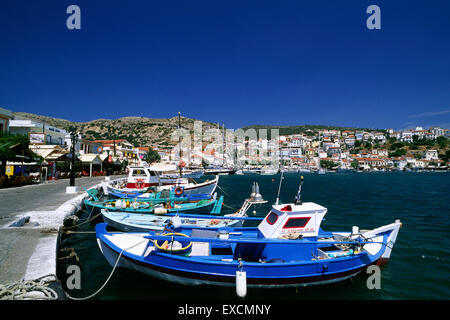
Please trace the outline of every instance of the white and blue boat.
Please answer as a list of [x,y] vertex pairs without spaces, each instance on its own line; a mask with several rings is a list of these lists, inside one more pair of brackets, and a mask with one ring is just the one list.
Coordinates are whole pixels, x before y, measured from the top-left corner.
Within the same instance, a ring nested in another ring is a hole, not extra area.
[[247,286],[254,287],[278,287],[323,284],[345,280],[356,275],[372,264],[382,265],[389,259],[401,225],[399,221],[371,230],[364,231],[355,226],[348,231],[324,231],[321,227],[322,220],[327,212],[326,208],[315,203],[300,201],[300,190],[294,202],[287,204],[275,204],[267,215],[257,227],[225,228],[204,228],[180,227],[160,232],[125,233],[109,231],[105,222],[96,226],[97,242],[102,253],[111,265],[135,270],[154,277],[183,284],[194,285],[204,284],[215,285],[236,285],[238,296],[245,296]]

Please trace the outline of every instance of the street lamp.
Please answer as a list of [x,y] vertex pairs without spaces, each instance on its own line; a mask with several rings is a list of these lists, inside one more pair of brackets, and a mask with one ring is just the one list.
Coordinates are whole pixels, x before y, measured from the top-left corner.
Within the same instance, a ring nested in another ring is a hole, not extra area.
[[75,146],[78,141],[78,133],[74,130],[73,129],[70,133],[71,143],[71,158],[70,179],[70,183],[68,187],[66,187],[66,193],[77,193],[77,188],[75,185]]

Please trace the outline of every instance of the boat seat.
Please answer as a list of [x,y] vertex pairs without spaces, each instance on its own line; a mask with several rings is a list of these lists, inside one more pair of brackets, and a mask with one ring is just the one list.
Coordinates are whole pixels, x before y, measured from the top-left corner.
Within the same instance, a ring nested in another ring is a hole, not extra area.
[[206,242],[193,242],[192,244],[191,251],[189,254],[189,256],[209,256],[210,254],[210,243]]
[[[209,256],[210,254],[210,243],[208,242],[193,242],[192,244],[192,248],[190,253],[189,256]],[[193,229],[191,235],[191,237],[205,238],[217,238],[218,236],[218,232],[214,230]]]
[[214,230],[195,229],[193,229],[191,235],[191,237],[208,238],[217,238],[218,236],[218,232]]

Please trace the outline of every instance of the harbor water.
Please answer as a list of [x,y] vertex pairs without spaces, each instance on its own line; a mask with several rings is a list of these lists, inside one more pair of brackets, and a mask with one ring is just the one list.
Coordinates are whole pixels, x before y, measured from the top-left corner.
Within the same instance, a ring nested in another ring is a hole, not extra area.
[[[357,226],[361,229],[370,229],[391,223],[398,219],[403,223],[389,263],[381,268],[381,289],[369,289],[367,285],[368,274],[362,273],[351,279],[338,283],[320,286],[274,289],[248,288],[246,299],[276,300],[317,299],[450,299],[450,249],[447,244],[450,227],[450,173],[379,172],[365,173],[348,172],[319,175],[304,173],[285,173],[280,198],[281,202],[292,202],[297,192],[301,174],[304,178],[301,200],[315,202],[329,208],[321,227],[327,231],[351,231],[352,226]],[[73,297],[85,297],[97,291],[104,283],[112,269],[100,252],[93,231],[96,223],[102,222],[101,217],[79,227],[74,234],[61,236],[60,248],[74,248],[79,260],[72,258],[58,260],[58,274],[66,291]],[[236,299],[235,287],[197,286],[181,285],[152,278],[130,270],[117,269],[103,290],[94,299],[111,300],[115,299],[154,300],[223,300]],[[231,213],[238,209],[246,198],[250,195],[252,182],[259,182],[261,196],[269,203],[252,207],[249,211],[249,216],[265,216],[275,201],[281,175],[251,175],[221,176],[217,191],[225,197],[222,213]],[[81,289],[68,289],[65,282],[68,276],[67,267],[74,264],[79,266],[81,271]],[[87,212],[81,211],[80,220],[89,216]],[[68,252],[60,252],[59,257],[65,256]]]

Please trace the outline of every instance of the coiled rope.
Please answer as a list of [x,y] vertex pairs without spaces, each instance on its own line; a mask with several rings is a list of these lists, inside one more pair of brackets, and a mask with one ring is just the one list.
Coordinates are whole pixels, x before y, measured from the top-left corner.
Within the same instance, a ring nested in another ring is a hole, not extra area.
[[[0,300],[58,300],[58,295],[55,290],[48,287],[48,284],[56,280],[56,275],[50,274],[39,278],[35,280],[22,280],[17,282],[4,285],[0,285]],[[53,277],[53,280],[44,280],[49,277]]]

